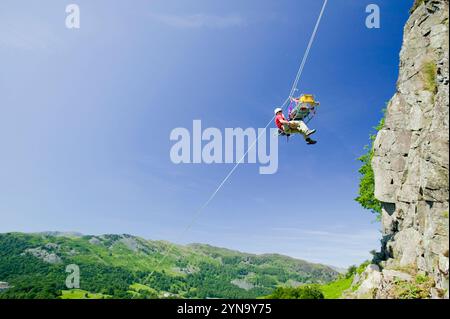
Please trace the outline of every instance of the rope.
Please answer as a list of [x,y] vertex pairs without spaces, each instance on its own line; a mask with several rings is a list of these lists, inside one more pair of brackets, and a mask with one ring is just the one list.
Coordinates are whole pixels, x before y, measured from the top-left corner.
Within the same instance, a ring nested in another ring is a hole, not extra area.
[[[178,237],[177,241],[182,238],[184,234],[188,232],[195,223],[203,211],[212,201],[237,168],[242,162],[249,152],[256,144],[259,140],[261,136],[265,133],[267,129],[275,119],[276,115],[274,115],[254,141],[248,148],[244,155],[241,158],[234,166],[218,186],[208,199],[196,212],[188,225]],[[291,99],[292,95],[295,91],[302,73],[308,57],[311,47],[313,43],[321,20],[328,0],[324,0],[324,3],[317,21],[306,51],[292,87],[290,95],[284,102],[281,107],[283,109],[287,106]],[[171,246],[164,256],[159,262],[153,271],[148,275],[151,277],[159,266],[164,262],[172,250],[174,246]]]
[[326,7],[328,0],[324,0],[324,2],[318,18],[314,29],[310,39],[306,50],[301,63],[294,82],[290,93],[289,98],[293,97],[293,95],[297,89],[298,83],[302,74],[311,49],[313,43],[315,39],[320,23]]
[[[203,211],[210,203],[215,197],[220,190],[232,175],[237,168],[242,162],[249,152],[256,144],[260,138],[266,131],[268,127],[274,121],[275,115],[266,125],[257,137],[253,143],[249,146],[247,150],[222,181],[208,199],[196,212],[188,225],[178,237],[177,240],[183,237],[185,233],[187,233],[195,223],[200,216]],[[159,267],[169,254],[173,248],[170,248],[155,268],[159,268]],[[283,104],[282,108],[284,108],[290,99],[288,97]],[[154,269],[150,274],[150,278],[155,271]]]

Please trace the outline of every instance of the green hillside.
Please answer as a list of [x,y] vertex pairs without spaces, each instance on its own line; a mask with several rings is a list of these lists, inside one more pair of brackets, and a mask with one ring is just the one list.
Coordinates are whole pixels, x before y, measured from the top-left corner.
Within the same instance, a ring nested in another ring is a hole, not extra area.
[[[278,286],[296,286],[306,283],[326,283],[336,278],[338,273],[329,267],[275,254],[255,255],[199,244],[183,246],[161,241],[151,241],[128,235],[83,236],[79,234],[47,233],[34,234],[8,233],[0,235],[0,281],[10,288],[0,290],[0,298],[253,298],[270,294]],[[65,271],[68,264],[77,264],[80,269],[80,289],[68,291],[65,284],[67,274]]]

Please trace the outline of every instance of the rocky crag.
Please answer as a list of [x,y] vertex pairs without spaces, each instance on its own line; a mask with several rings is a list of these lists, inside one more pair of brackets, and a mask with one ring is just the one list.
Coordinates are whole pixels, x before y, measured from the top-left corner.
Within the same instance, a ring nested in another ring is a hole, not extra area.
[[372,162],[375,179],[375,197],[382,203],[382,231],[383,235],[381,252],[376,255],[373,264],[369,265],[364,273],[356,278],[347,297],[360,298],[448,298],[449,244],[449,64],[448,56],[449,44],[448,24],[449,0],[417,0],[404,29],[404,38],[400,56],[400,69],[396,92],[387,107],[384,127],[379,132],[374,143],[374,154]]

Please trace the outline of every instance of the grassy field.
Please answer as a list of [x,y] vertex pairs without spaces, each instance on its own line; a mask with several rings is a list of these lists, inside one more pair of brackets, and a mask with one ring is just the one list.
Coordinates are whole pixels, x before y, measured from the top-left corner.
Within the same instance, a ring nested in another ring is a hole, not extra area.
[[106,299],[110,297],[110,296],[105,295],[98,293],[91,293],[87,291],[79,289],[74,289],[70,290],[63,290],[62,293],[61,299]]
[[323,293],[325,297],[325,299],[336,299],[340,298],[342,294],[345,290],[349,289],[353,280],[353,276],[349,277],[351,278],[342,278],[325,285],[322,285],[320,288]]

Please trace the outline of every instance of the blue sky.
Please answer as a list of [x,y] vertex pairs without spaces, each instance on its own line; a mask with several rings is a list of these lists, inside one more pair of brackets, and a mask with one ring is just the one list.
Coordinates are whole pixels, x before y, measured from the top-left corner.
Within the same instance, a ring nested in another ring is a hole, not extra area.
[[[3,0],[0,6],[0,232],[19,231],[70,230],[88,234],[129,233],[151,239],[162,239],[182,243],[199,242],[256,253],[275,252],[312,261],[341,266],[359,263],[369,257],[368,251],[379,248],[379,224],[353,200],[357,196],[359,157],[368,141],[368,135],[381,116],[381,110],[395,91],[403,27],[412,1],[392,1],[330,0],[300,84],[300,91],[314,93],[321,102],[320,113],[310,126],[317,129],[318,145],[308,147],[298,138],[290,141],[280,140],[278,174],[260,175],[256,164],[242,164],[193,226],[183,237],[179,236],[197,211],[233,166],[229,164],[201,165],[173,165],[169,156],[171,145],[168,134],[176,127],[191,128],[193,119],[201,119],[203,127],[264,127],[274,110],[287,96],[322,3],[316,0],[250,1],[179,1],[108,1],[104,0],[42,1]],[[71,31],[65,27],[65,5],[76,2],[81,8],[81,29]],[[365,28],[366,5],[377,3],[381,10],[381,29]]]

